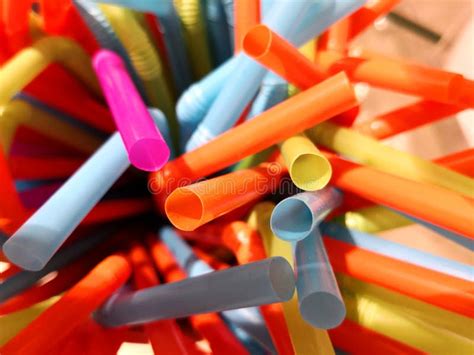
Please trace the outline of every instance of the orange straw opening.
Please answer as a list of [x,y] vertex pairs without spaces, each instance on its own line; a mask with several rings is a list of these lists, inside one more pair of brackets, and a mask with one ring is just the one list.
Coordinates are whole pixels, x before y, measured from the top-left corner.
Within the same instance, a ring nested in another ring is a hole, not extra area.
[[243,50],[253,57],[258,58],[268,53],[272,40],[272,32],[267,26],[263,25],[258,25],[249,30],[243,40]]
[[166,200],[165,207],[166,214],[173,225],[179,229],[187,231],[192,231],[201,225],[201,221],[203,217],[203,213],[204,207],[201,200],[197,194],[190,190],[185,188],[180,188],[173,191]]

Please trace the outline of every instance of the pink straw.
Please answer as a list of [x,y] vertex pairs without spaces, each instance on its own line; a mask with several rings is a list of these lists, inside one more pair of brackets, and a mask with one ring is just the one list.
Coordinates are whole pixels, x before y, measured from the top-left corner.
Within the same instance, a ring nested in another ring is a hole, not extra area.
[[97,74],[105,96],[127,151],[130,163],[139,169],[147,171],[155,171],[160,169],[169,159],[170,151],[162,135],[154,124],[154,122],[126,70],[125,65],[120,57],[111,51],[105,50],[101,50],[93,57],[93,65]]

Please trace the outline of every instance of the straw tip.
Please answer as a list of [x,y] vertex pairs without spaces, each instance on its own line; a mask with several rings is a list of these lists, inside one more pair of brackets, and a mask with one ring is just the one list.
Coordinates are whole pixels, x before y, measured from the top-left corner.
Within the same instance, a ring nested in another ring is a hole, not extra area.
[[313,215],[309,207],[302,201],[296,198],[287,198],[279,203],[273,210],[270,221],[270,226],[273,233],[279,238],[283,240],[292,242],[304,239],[309,235],[314,227]]
[[205,223],[203,213],[204,207],[201,200],[197,194],[190,190],[185,188],[177,188],[167,197],[165,204],[165,212],[171,223],[180,230],[187,231],[192,231],[196,229],[200,226]]
[[295,185],[299,188],[305,191],[315,191],[320,190],[328,184],[332,175],[332,168],[330,163],[324,156],[316,154],[300,154],[294,161],[289,170],[290,177]]
[[242,41],[242,47],[246,54],[254,58],[258,58],[262,56],[268,52],[269,47],[271,43],[273,34],[270,28],[265,25],[260,24],[255,26],[247,32],[245,36]]
[[120,56],[119,56],[114,52],[110,50],[104,49],[100,49],[94,56],[92,60],[93,63],[93,67],[97,70],[101,70],[105,64],[106,67],[107,66],[123,66],[124,64]]
[[300,300],[300,311],[303,319],[313,326],[322,329],[331,329],[340,325],[344,319],[346,314],[346,309],[342,299],[333,294],[328,292],[316,292],[308,295]]
[[40,271],[46,265],[46,261],[42,260],[35,253],[35,249],[31,247],[24,243],[18,242],[11,238],[7,240],[3,246],[3,252],[6,257],[14,264],[20,267],[25,270],[32,271]]
[[138,141],[131,146],[128,151],[129,159],[132,165],[141,170],[152,172],[159,170],[167,163],[170,155],[170,150],[165,141],[160,138],[146,138]]
[[282,302],[287,301],[293,296],[295,289],[295,284],[296,282],[293,270],[292,268],[286,259],[278,256],[279,257],[273,257],[270,264],[269,276],[272,287],[279,300]]

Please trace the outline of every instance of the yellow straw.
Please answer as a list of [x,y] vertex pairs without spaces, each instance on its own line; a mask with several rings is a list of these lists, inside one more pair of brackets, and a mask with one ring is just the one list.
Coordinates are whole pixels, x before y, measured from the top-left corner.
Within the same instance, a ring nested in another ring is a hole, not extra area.
[[[400,151],[385,145],[376,140],[350,130],[328,122],[324,122],[307,131],[308,136],[316,143],[322,145],[348,157],[355,159],[362,163],[384,171],[391,174],[418,181],[436,185],[455,191],[470,197],[474,197],[474,180],[468,177],[438,165],[405,152]],[[435,201],[435,203],[442,203],[442,201]]]
[[440,354],[471,354],[474,344],[471,338],[474,327],[474,321],[471,319],[387,290],[371,284],[363,283],[355,279],[339,274],[337,276],[346,306],[348,319],[358,323],[367,328],[429,353]]
[[36,318],[44,311],[60,299],[60,296],[56,296],[51,298],[26,309],[8,314],[9,315],[0,316],[0,346],[4,345],[12,338]]
[[347,212],[342,215],[335,218],[334,221],[345,224],[349,228],[368,233],[376,233],[381,231],[388,230],[413,224],[412,221],[388,209],[381,206],[373,206]]
[[212,68],[206,29],[201,6],[201,1],[197,0],[174,0],[174,4],[178,13],[184,30],[184,37],[190,57],[190,62],[193,74],[195,79],[199,79],[206,75]]
[[31,47],[24,48],[16,54],[0,68],[0,106],[4,106],[16,93],[20,91],[45,69],[49,65],[54,62],[58,62],[71,71],[97,95],[100,97],[102,93],[92,67],[90,58],[84,50],[75,42],[69,39],[61,37],[44,37],[35,42]]
[[[327,331],[315,328],[304,321],[300,314],[296,291],[293,297],[290,301],[282,303],[285,318],[293,345],[295,353],[299,355],[334,354],[334,350],[328,335]],[[271,213],[275,204],[268,202],[264,202],[256,205],[253,209],[247,221],[251,227],[259,231],[263,240],[265,249],[268,256],[282,256],[293,266],[293,262],[292,249],[291,244],[276,237],[272,232],[270,228],[270,219]]]
[[5,106],[0,108],[0,143],[4,150],[5,154],[8,154],[18,126],[24,125],[44,135],[88,154],[94,152],[101,144],[101,140],[88,132],[80,128],[63,121],[20,99],[14,99]]
[[328,183],[332,174],[332,169],[328,160],[305,135],[299,134],[285,140],[279,145],[291,178],[294,184],[299,188],[306,191],[315,191],[324,188]]

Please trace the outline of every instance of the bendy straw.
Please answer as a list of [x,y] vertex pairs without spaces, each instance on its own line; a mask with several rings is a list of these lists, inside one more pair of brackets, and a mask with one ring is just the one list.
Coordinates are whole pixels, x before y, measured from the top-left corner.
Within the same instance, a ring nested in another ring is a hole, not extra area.
[[303,134],[299,134],[285,140],[279,144],[280,150],[284,159],[292,181],[297,187],[305,191],[315,191],[324,188],[330,180],[332,171],[331,166],[326,158],[310,140]]
[[170,153],[169,149],[163,137],[157,128],[145,105],[141,99],[128,74],[121,58],[113,52],[107,50],[103,50],[96,53],[93,60],[93,64],[104,91],[104,93],[125,146],[131,163],[138,168],[147,171],[155,171],[160,169],[168,160]]
[[97,315],[97,319],[106,326],[119,326],[127,324],[139,324],[164,319],[187,317],[191,315],[210,312],[215,312],[283,301],[291,298],[294,291],[294,279],[291,267],[283,258],[276,257],[257,262],[218,271],[187,279],[134,292],[121,294],[103,306]]
[[75,42],[66,38],[58,37],[46,37],[37,41],[31,46],[20,51],[2,66],[0,70],[0,82],[2,82],[2,88],[0,91],[0,105],[3,106],[18,92],[37,76],[49,65],[54,62],[58,62],[74,73],[79,78],[96,94],[100,96],[100,89],[92,69],[89,58],[83,49]]
[[366,233],[348,229],[341,225],[336,223],[323,223],[321,230],[323,234],[327,235],[332,238],[348,243],[367,250],[422,267],[469,281],[474,280],[474,270],[471,266],[437,256],[396,243],[388,241]]
[[129,166],[127,155],[119,134],[115,133],[91,158],[83,164],[81,168],[64,183],[58,191],[21,226],[3,247],[4,254],[14,263],[25,269],[35,271],[42,269],[59,248],[94,206]]
[[12,339],[1,349],[4,354],[32,353],[47,352],[91,315],[91,313],[115,291],[126,282],[132,270],[126,258],[116,255],[112,255],[105,259],[78,283],[74,286],[57,302],[45,311]]
[[293,248],[295,268],[297,276],[297,287],[299,307],[302,318],[315,327],[325,329],[329,329],[337,327],[343,321],[346,311],[337,283],[320,235],[318,228],[316,228],[306,238],[293,244]]
[[317,227],[330,212],[341,204],[342,200],[342,194],[331,186],[317,192],[303,192],[287,198],[276,205],[272,213],[270,224],[272,231],[280,238],[287,241],[297,241],[302,240],[309,236],[313,230]]
[[443,187],[469,197],[474,197],[474,180],[463,175],[408,153],[390,147],[375,140],[352,131],[346,128],[340,127],[329,122],[325,122],[312,128],[306,132],[313,141],[346,156],[388,173],[410,179]]

